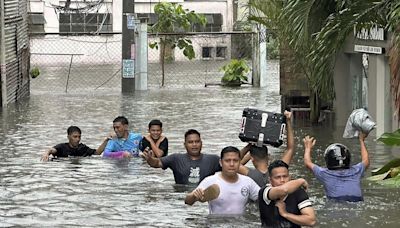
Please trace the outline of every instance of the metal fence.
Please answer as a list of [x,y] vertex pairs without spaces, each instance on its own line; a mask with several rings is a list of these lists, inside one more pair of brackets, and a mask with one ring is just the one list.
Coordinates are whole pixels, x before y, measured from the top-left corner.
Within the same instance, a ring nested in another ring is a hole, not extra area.
[[[30,43],[31,57],[31,67],[39,67],[40,75],[31,81],[31,91],[43,91],[78,92],[82,90],[121,90],[121,60],[122,38],[121,34],[115,34],[89,35],[81,35],[77,36],[53,34],[31,35]],[[223,73],[220,68],[234,58],[246,58],[250,67],[252,66],[252,53],[255,34],[251,33],[235,32],[237,33],[226,33],[188,34],[184,36],[192,41],[196,56],[193,60],[188,60],[178,48],[167,51],[165,66],[165,87],[178,88],[197,88],[209,85],[219,84]],[[148,48],[148,85],[149,89],[160,87],[162,75],[159,50]],[[160,35],[149,34],[148,43],[159,40]],[[181,36],[181,34],[169,34],[170,38]]]

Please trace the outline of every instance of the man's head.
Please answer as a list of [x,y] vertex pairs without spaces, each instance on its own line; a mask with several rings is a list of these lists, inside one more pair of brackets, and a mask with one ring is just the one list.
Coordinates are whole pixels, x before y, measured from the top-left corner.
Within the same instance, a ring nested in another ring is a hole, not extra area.
[[67,137],[69,141],[69,145],[74,148],[75,148],[79,145],[81,138],[81,131],[79,127],[75,126],[70,126],[67,130]]
[[229,146],[222,149],[220,157],[220,164],[222,168],[222,173],[225,175],[232,176],[236,175],[239,169],[240,163],[240,152],[238,148],[231,146]]
[[250,153],[253,162],[263,162],[267,163],[268,161],[268,148],[265,146],[260,147],[252,145],[250,149]]
[[161,137],[162,131],[162,122],[160,120],[156,119],[150,121],[148,127],[149,127],[148,131],[149,130],[150,135],[153,140],[157,140]]
[[289,169],[288,171],[289,166],[284,161],[280,160],[275,160],[269,165],[268,170],[269,176],[269,180],[270,182],[273,187],[280,186],[284,184],[290,180]]
[[185,134],[185,140],[184,145],[188,154],[192,157],[196,157],[200,156],[201,151],[202,147],[202,143],[201,139],[200,134],[197,130],[193,129],[189,129]]
[[342,169],[348,169],[350,166],[350,161],[351,157],[349,149],[344,145],[339,143],[335,143],[330,145],[325,149],[324,156],[327,168],[331,170]]
[[113,124],[113,128],[118,138],[122,138],[127,137],[129,133],[128,134],[129,127],[129,123],[127,118],[123,116],[118,116],[118,117],[114,119]]

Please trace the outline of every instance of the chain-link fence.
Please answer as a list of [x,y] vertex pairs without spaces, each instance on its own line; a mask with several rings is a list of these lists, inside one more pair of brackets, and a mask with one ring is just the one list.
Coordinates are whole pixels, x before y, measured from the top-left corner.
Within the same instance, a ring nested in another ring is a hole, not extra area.
[[[196,57],[189,61],[183,54],[182,50],[178,48],[171,50],[167,50],[165,56],[165,63],[164,86],[171,87],[195,87],[219,84],[223,75],[221,67],[226,64],[232,59],[244,58],[248,60],[248,63],[251,69],[252,63],[252,56],[254,33],[221,33],[193,34],[187,35],[183,38],[191,40]],[[162,82],[162,67],[160,63],[161,58],[159,49],[149,49],[148,54],[148,64],[149,86],[161,86]],[[151,34],[149,37],[149,43],[159,40],[163,35],[156,36]],[[183,35],[177,34],[169,34],[165,39],[176,39]]]
[[40,75],[31,81],[31,91],[54,91],[77,92],[81,90],[112,89],[116,89],[120,88],[121,82],[120,78],[121,52],[121,34],[115,34],[95,36],[67,36],[55,34],[51,35],[31,36],[30,42],[31,58],[31,67],[38,67],[40,71]]
[[[121,58],[122,38],[121,34],[111,34],[95,36],[82,35],[78,36],[54,35],[31,36],[30,46],[31,54],[31,67],[38,67],[41,75],[31,81],[31,91],[54,91],[77,92],[81,90],[121,90]],[[164,76],[164,86],[173,88],[200,87],[219,84],[223,73],[220,68],[234,58],[246,58],[251,69],[252,61],[253,42],[256,34],[250,33],[237,32],[230,33],[186,34],[184,38],[191,39],[196,57],[189,61],[178,48],[167,50],[165,55]],[[160,63],[160,50],[148,48],[148,88],[160,87],[162,83],[162,67]],[[159,41],[160,35],[149,34],[148,43]],[[169,34],[169,39],[177,38],[183,34]]]

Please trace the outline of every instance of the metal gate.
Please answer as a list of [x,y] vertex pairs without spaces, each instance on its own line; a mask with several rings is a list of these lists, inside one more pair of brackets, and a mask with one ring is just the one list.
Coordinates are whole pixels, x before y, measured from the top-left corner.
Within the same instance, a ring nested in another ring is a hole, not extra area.
[[29,46],[27,20],[27,5],[26,1],[20,0],[0,0],[1,5],[0,20],[0,36],[1,46],[0,50],[1,78],[1,105],[5,106],[9,103],[14,102],[23,97],[29,95]]

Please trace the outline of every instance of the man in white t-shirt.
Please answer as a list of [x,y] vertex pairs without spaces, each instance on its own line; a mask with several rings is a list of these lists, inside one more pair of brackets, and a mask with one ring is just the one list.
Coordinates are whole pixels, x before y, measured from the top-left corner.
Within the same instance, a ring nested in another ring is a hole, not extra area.
[[210,186],[216,184],[218,185],[220,191],[218,196],[216,199],[209,201],[209,214],[230,215],[242,215],[249,200],[250,199],[256,201],[258,197],[258,192],[261,188],[252,179],[243,175],[237,173],[240,165],[240,151],[236,147],[228,146],[221,151],[220,163],[222,168],[222,171],[206,178],[202,181],[200,183],[196,189],[186,195],[185,204],[192,205],[197,201],[204,202],[207,200],[204,196],[204,190]]

